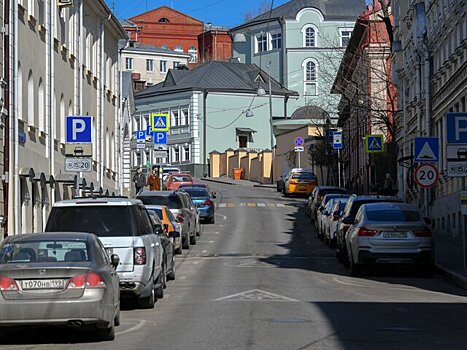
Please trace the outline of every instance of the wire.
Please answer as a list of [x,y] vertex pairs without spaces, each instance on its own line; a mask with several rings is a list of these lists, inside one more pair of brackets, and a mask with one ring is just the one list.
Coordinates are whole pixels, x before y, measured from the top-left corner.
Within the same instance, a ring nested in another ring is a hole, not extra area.
[[191,13],[199,11],[206,8],[214,6],[221,3],[225,1],[226,0],[220,0],[215,2],[214,2],[203,6],[198,8],[187,11],[187,13]]

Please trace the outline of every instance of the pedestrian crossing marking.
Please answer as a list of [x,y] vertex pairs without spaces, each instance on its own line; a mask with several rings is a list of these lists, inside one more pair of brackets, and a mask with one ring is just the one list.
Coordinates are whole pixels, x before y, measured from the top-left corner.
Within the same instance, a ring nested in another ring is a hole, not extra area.
[[285,208],[285,204],[279,203],[278,202],[277,207],[284,208]]
[[219,208],[225,208],[227,205],[227,203],[220,203],[219,206]]
[[256,205],[256,203],[247,203],[247,206],[250,207],[255,207]]
[[235,203],[228,203],[227,207],[228,206],[230,208],[231,208],[235,207]]
[[240,207],[246,207],[246,203],[240,203]]
[[265,203],[257,203],[257,207],[265,207],[266,206]]
[[234,203],[231,202],[227,203],[220,203],[218,204],[218,208],[234,208],[238,207],[243,208],[252,208],[256,207],[261,208],[285,208],[292,207],[294,208],[299,206],[301,204],[292,203],[288,204],[280,203],[256,203],[252,202],[244,203]]
[[276,204],[274,203],[267,203],[267,207],[271,207],[269,208],[273,207],[276,207]]

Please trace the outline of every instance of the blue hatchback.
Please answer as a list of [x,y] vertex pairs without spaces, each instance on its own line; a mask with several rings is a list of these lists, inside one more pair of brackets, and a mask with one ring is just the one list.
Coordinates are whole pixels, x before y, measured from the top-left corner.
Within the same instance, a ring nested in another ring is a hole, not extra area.
[[206,188],[200,187],[184,187],[180,190],[186,192],[191,196],[193,202],[199,211],[200,217],[204,222],[211,223],[215,223],[215,202],[214,204],[215,195],[208,192]]

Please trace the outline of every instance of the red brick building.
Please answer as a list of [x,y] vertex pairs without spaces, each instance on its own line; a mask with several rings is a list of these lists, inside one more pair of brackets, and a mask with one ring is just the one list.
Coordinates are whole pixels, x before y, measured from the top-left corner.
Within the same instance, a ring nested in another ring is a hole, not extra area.
[[[203,22],[166,6],[162,6],[131,18],[121,22],[130,37],[130,42],[138,42],[144,45],[150,45],[186,53],[191,54],[190,66],[194,66],[201,62],[212,60],[228,60],[231,56],[231,40],[229,35],[227,29],[221,29],[209,26],[205,26]],[[204,52],[210,59],[205,59]],[[209,46],[207,48],[203,47],[204,44]]]

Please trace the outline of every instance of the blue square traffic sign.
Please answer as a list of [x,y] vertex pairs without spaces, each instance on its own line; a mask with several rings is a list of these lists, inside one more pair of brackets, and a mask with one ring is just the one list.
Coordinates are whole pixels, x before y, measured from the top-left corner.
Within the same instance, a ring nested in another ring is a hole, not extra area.
[[414,158],[416,162],[437,162],[439,159],[439,138],[435,137],[417,137],[414,141]]
[[384,151],[384,136],[382,135],[366,135],[365,138],[365,148],[367,153],[383,153]]
[[333,132],[333,149],[337,149],[338,150],[343,148],[342,132],[340,131],[337,131]]
[[146,138],[146,131],[144,130],[140,130],[136,131],[136,136],[137,140],[145,140]]
[[154,132],[165,132],[170,130],[170,119],[168,114],[156,114],[156,113],[151,115],[151,130]]
[[467,144],[467,113],[447,113],[447,119],[446,117],[447,123],[447,144]]
[[167,144],[167,132],[154,132],[153,135],[153,143],[159,145],[163,145]]
[[66,116],[66,143],[92,143],[92,116]]

